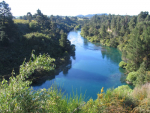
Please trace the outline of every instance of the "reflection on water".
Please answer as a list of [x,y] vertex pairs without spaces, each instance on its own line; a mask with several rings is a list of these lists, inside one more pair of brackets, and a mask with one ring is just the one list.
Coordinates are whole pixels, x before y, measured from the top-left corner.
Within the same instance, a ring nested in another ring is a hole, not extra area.
[[70,70],[72,65],[71,64],[72,62],[71,57],[75,60],[75,55],[74,57],[75,54],[72,56],[67,59],[66,59],[65,63],[56,70],[55,70],[54,74],[48,75],[50,74],[44,75],[45,76],[38,78],[40,79],[37,78],[36,80],[32,81],[32,82],[31,86],[36,87],[36,86],[40,86],[46,82],[46,81],[55,79],[55,76],[59,75],[60,72],[63,72],[63,75],[66,76],[67,76],[69,68]]
[[118,68],[120,67],[118,65],[121,60],[121,54],[117,49],[103,46],[98,43],[94,44],[91,43],[80,35],[80,31],[73,31],[68,34],[68,38],[76,47],[75,55],[71,57],[68,60],[65,65],[61,67],[61,68],[56,75],[57,76],[52,76],[43,80],[43,83],[41,79],[41,81],[33,86],[34,89],[47,88],[48,88],[54,83],[57,85],[62,86],[62,90],[65,91],[65,94],[72,94],[73,91],[76,92],[84,94],[86,99],[92,98],[95,99],[97,98],[97,93],[101,91],[100,90],[103,86],[105,90],[109,88],[115,88],[123,84],[125,84],[123,70]]

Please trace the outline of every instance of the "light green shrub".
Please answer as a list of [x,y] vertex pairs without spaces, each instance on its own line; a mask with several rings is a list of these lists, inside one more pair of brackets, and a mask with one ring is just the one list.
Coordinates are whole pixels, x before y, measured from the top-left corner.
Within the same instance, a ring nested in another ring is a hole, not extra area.
[[132,89],[127,85],[121,85],[123,86],[118,86],[115,90],[114,88],[114,93],[120,94],[118,95],[120,96],[125,96],[129,95],[132,91]]
[[126,68],[127,64],[126,62],[122,61],[119,63],[119,67],[124,68]]
[[43,89],[36,91],[34,90],[30,87],[31,83],[31,82],[24,80],[33,73],[35,69],[38,69],[48,71],[53,69],[54,67],[50,64],[55,60],[46,55],[39,55],[37,58],[32,52],[32,56],[29,62],[23,63],[20,67],[20,74],[15,77],[13,77],[15,74],[13,70],[12,75],[13,76],[9,78],[9,83],[7,80],[3,79],[3,80],[0,84],[0,113],[32,113],[30,112],[37,113],[63,113],[67,113],[74,112],[74,110],[79,111],[77,110],[76,110],[81,104],[83,98],[80,95],[80,98],[77,96],[76,95],[69,99],[65,96],[63,96],[63,93],[54,86],[50,87],[48,90],[44,89]]
[[130,72],[127,77],[126,80],[130,82],[134,82],[136,80],[137,76],[137,72]]
[[38,25],[39,24],[35,21],[33,21],[29,23],[29,28],[33,29],[31,30],[36,30]]

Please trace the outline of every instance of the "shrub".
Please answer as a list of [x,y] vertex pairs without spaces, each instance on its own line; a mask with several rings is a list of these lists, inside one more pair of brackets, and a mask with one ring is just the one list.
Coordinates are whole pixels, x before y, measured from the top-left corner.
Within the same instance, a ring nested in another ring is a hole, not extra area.
[[122,61],[119,63],[119,67],[124,68],[126,68],[127,64],[126,62]]
[[133,97],[134,98],[136,99],[140,102],[138,103],[139,105],[133,109],[133,112],[146,113],[150,112],[150,83],[147,83],[145,84],[140,87],[138,87],[134,88],[132,95]]
[[19,74],[27,77],[27,78],[35,72],[35,69],[38,73],[46,71],[47,72],[51,71],[55,69],[55,67],[54,63],[55,59],[51,58],[48,54],[39,55],[37,58],[33,53],[32,51],[31,57],[29,62],[25,62],[25,60],[21,66],[20,65],[20,70]]
[[137,76],[137,72],[130,72],[127,77],[126,80],[132,83],[136,80]]
[[48,89],[49,90],[43,89],[36,91],[31,88],[33,87],[30,87],[31,83],[31,82],[24,80],[33,73],[35,69],[40,69],[48,71],[53,69],[53,67],[51,65],[51,61],[54,61],[49,56],[45,55],[41,55],[37,57],[33,56],[35,55],[33,53],[32,56],[29,62],[25,63],[25,61],[20,67],[20,74],[15,77],[13,77],[13,75],[15,75],[14,71],[12,72],[12,77],[9,78],[9,83],[7,80],[3,79],[3,80],[0,84],[0,112],[10,113],[14,112],[15,113],[25,113],[29,112],[38,113],[43,113],[47,112],[56,113],[66,113],[70,112],[79,111],[77,108],[81,105],[81,102],[83,102],[82,97],[80,94],[80,98],[77,96],[76,95],[69,99],[65,96],[63,96],[63,93],[55,87],[53,86]]
[[31,28],[33,30],[37,30],[38,23],[35,21],[33,21],[29,23],[29,28]]
[[74,30],[79,30],[81,27],[81,25],[76,25],[74,28]]
[[133,93],[132,92],[133,97],[137,99],[142,100],[146,98],[150,98],[150,83],[146,83],[148,84],[145,84],[140,87],[138,87],[134,88]]
[[132,91],[132,89],[127,85],[121,85],[123,86],[118,86],[118,88],[114,89],[114,93],[120,94],[118,95],[120,96],[125,96],[129,95]]

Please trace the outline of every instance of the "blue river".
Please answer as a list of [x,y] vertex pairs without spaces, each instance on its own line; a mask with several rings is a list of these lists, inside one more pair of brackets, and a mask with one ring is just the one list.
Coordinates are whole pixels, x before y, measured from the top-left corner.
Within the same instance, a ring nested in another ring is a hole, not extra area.
[[70,57],[70,63],[63,68],[58,74],[52,77],[51,77],[42,83],[40,84],[35,84],[31,87],[36,90],[43,88],[44,88],[48,89],[52,84],[56,84],[59,88],[60,86],[65,95],[66,94],[71,95],[74,93],[79,95],[80,94],[84,95],[86,100],[90,99],[91,98],[96,99],[97,95],[100,91],[103,86],[105,91],[110,88],[115,88],[122,85],[126,84],[124,81],[125,76],[123,73],[123,69],[120,69],[118,65],[121,60],[121,53],[118,49],[100,45],[99,43],[93,43],[89,42],[86,38],[81,37],[80,32],[82,31],[72,31],[68,33],[68,38],[71,42],[71,44],[74,44],[76,48],[75,55],[74,57]]

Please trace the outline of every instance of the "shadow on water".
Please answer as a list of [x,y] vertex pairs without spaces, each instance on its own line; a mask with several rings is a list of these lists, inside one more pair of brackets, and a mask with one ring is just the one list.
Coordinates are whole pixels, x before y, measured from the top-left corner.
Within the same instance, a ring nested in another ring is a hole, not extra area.
[[71,55],[72,56],[70,57],[68,57],[66,58],[64,63],[62,63],[64,64],[55,69],[54,73],[52,74],[47,74],[42,77],[35,79],[37,80],[32,81],[31,87],[32,85],[33,87],[36,86],[40,86],[45,83],[45,82],[49,80],[49,81],[55,79],[55,76],[59,75],[60,72],[63,72],[63,75],[66,76],[67,76],[69,69],[71,69],[72,65],[72,64],[71,57],[72,57],[74,60],[75,58],[75,53]]
[[101,52],[103,59],[106,58],[108,59],[106,60],[111,60],[113,63],[118,64],[119,64],[121,60],[121,56],[120,58],[121,54],[121,52],[117,50],[115,49],[117,48],[105,47],[105,50],[102,49]]
[[[102,56],[103,60],[105,58],[107,58],[107,60],[111,60],[113,63],[118,64],[120,63],[121,59],[121,51],[120,51],[115,48],[101,45],[100,43],[93,43],[89,42],[86,38],[83,38],[83,42],[84,48],[85,49],[96,51],[101,51]],[[89,45],[92,44],[91,46]]]
[[87,48],[88,46],[88,40],[84,38],[83,37],[84,41],[84,48]]
[[56,83],[58,89],[61,89],[62,93],[63,91],[65,95],[67,94],[71,94],[72,96],[72,92],[78,92],[78,95],[80,95],[80,91],[83,95],[86,92],[85,98],[90,98],[92,97],[94,99],[98,98],[96,94],[101,91],[100,90],[103,86],[105,91],[106,90],[110,88],[115,88],[121,85],[125,85],[125,81],[126,75],[123,74],[125,73],[123,69],[119,68],[119,63],[121,60],[121,53],[115,48],[114,48],[103,46],[99,43],[92,43],[90,42],[86,39],[80,36],[80,31],[76,32],[73,31],[68,34],[68,38],[71,42],[73,44],[76,46],[76,50],[74,54],[73,53],[71,57],[68,57],[63,65],[56,69],[55,73],[51,76],[49,75],[41,78],[33,83],[32,85],[34,89],[49,88],[51,85]]

